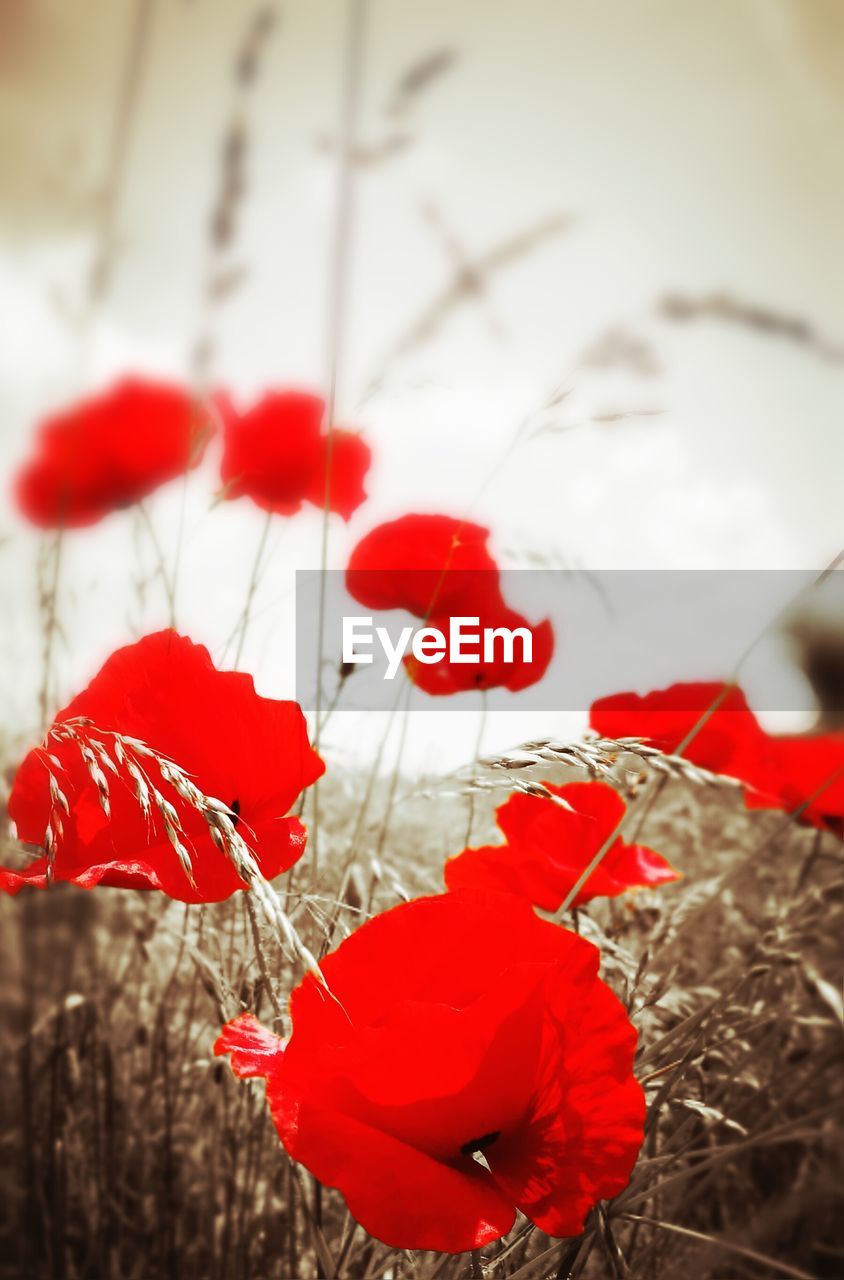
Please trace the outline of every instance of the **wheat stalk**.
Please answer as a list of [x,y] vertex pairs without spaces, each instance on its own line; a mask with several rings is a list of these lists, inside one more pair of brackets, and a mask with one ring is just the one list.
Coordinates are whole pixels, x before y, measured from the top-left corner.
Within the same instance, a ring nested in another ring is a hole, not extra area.
[[[697,766],[683,757],[663,752],[640,738],[629,737],[618,739],[588,737],[581,741],[564,742],[552,739],[541,739],[529,742],[497,756],[482,758],[478,763],[484,768],[510,772],[550,764],[560,765],[585,770],[590,777],[618,783],[617,769],[621,756],[636,755],[646,768],[661,775],[709,787],[742,787],[739,780]],[[551,794],[542,783],[520,779],[515,782],[518,788],[530,794],[547,798]],[[625,784],[632,787],[642,776],[634,770],[626,768],[625,773],[632,776]],[[490,785],[481,779],[476,785]]]
[[254,855],[234,825],[235,813],[226,803],[202,792],[179,765],[138,738],[97,728],[89,718],[81,717],[53,724],[45,737],[43,758],[50,780],[51,811],[43,844],[48,858],[48,881],[53,879],[55,854],[63,834],[62,813],[69,814],[69,805],[56,773],[64,771],[60,758],[49,749],[50,743],[70,743],[79,751],[106,818],[111,815],[109,774],[131,782],[130,790],[149,824],[154,810],[158,813],[168,838],[191,885],[195,887],[191,855],[183,838],[184,832],[179,813],[152,779],[151,768],[191,808],[200,814],[216,847],[228,858],[247,890],[253,894],[284,946],[306,970],[314,975],[323,987],[327,985],[314,955],[303,943],[284,908],[282,900],[263,875]]

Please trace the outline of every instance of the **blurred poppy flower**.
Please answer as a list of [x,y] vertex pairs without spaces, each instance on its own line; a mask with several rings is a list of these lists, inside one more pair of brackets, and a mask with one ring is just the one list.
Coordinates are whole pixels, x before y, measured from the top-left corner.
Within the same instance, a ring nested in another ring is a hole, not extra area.
[[473,523],[441,515],[410,514],[379,526],[366,535],[352,552],[346,571],[346,585],[350,595],[367,607],[381,610],[402,609],[426,621],[427,625],[447,635],[451,617],[478,617],[478,628],[527,629],[531,634],[531,661],[523,661],[522,639],[516,639],[510,661],[506,657],[507,650],[500,639],[494,644],[491,658],[487,661],[481,649],[479,662],[449,662],[446,657],[428,664],[409,656],[404,662],[410,678],[429,695],[444,695],[499,686],[518,691],[538,682],[545,673],[553,655],[554,637],[550,619],[534,625],[506,604],[501,593],[499,569],[487,546],[489,530]]
[[[282,515],[294,515],[306,501],[322,509],[325,502],[326,477],[329,464],[329,436],[321,430],[326,405],[320,396],[298,391],[269,392],[247,411],[239,415],[225,396],[218,399],[224,422],[224,452],[220,470],[226,500],[248,495],[260,508]],[[364,483],[371,461],[371,449],[358,434],[334,428],[331,441],[329,509],[347,520],[366,498]]]
[[409,514],[378,526],[365,535],[352,552],[346,571],[346,586],[352,597],[367,607],[380,610],[403,609],[420,618],[445,615],[471,613],[477,604],[499,600],[499,569],[487,546],[489,530],[481,526],[444,515],[428,514]]
[[[643,696],[628,692],[600,699],[591,706],[590,725],[599,734],[614,739],[631,736],[641,737],[670,755],[683,747],[683,755],[698,766],[738,779],[745,784],[745,801],[749,808],[778,808],[791,812],[810,801],[800,818],[803,822],[844,835],[844,734],[769,735],[760,726],[739,688],[717,683],[681,683]],[[719,697],[721,701],[686,747],[685,739]]]
[[[323,773],[324,765],[309,744],[304,716],[296,703],[259,697],[249,674],[216,671],[205,648],[171,631],[162,631],[114,652],[87,688],[59,713],[44,746],[31,750],[17,772],[8,808],[21,841],[45,847],[45,834],[57,818],[60,835],[54,846],[53,877],[87,888],[102,884],[114,887],[156,889],[184,902],[218,902],[244,886],[226,854],[218,849],[201,814],[180,795],[144,747],[177,764],[201,792],[228,807],[237,830],[268,880],[294,864],[304,851],[305,831],[297,818],[285,816],[301,791]],[[20,872],[0,868],[0,888],[14,894],[26,884],[46,887],[49,861],[45,855]],[[168,834],[156,793],[176,816],[177,837],[189,853],[192,884]],[[116,746],[114,733],[130,741]]]
[[37,429],[34,452],[15,477],[16,500],[21,511],[30,521],[41,528],[76,527],[93,524],[112,512],[138,502],[162,484],[186,472],[199,461],[213,428],[208,415],[190,393],[176,386],[129,377],[110,388],[44,420]]
[[[416,685],[432,696],[447,695],[477,689],[501,687],[517,692],[539,681],[544,676],[553,655],[554,635],[550,619],[532,625],[520,614],[508,608],[501,599],[490,602],[482,601],[472,604],[480,623],[471,627],[471,634],[481,634],[487,628],[520,629],[529,632],[531,637],[530,662],[524,661],[523,639],[517,637],[513,644],[513,653],[508,661],[509,644],[500,639],[494,641],[491,658],[487,661],[482,642],[472,649],[480,655],[477,663],[450,663],[446,657],[435,664],[422,663],[412,656],[403,659],[408,674]],[[428,620],[430,626],[448,634],[449,618],[433,618]]]
[[[762,787],[745,790],[745,799],[749,808],[781,808],[788,812],[801,811],[799,817],[803,823],[832,832],[844,840],[844,734],[838,732],[819,735],[776,735],[767,738],[768,751],[776,768],[776,778],[764,778]],[[776,802],[772,801],[771,790],[776,785]]]
[[668,754],[675,753],[687,736],[719,699],[718,706],[706,718],[683,754],[691,761],[714,772],[740,777],[744,775],[731,772],[737,766],[747,769],[763,747],[765,736],[740,689],[717,682],[676,683],[663,690],[652,691],[643,696],[628,691],[600,699],[593,703],[590,712],[590,725],[594,731],[608,738],[643,737],[652,745]]
[[[546,781],[543,785],[564,804],[546,798],[516,793],[496,810],[496,820],[507,841],[502,845],[468,848],[445,863],[445,881],[449,889],[472,888],[507,891],[524,898],[545,911],[556,912],[585,869],[624,817],[626,806],[621,796],[609,785],[595,781],[557,786]],[[618,836],[572,903],[577,907],[599,896],[614,897],[636,887],[653,887],[679,879],[679,873],[664,859],[646,846],[627,844]]]
[[526,903],[507,895],[459,892],[409,901],[365,924],[320,963],[333,1000],[308,976],[291,997],[292,1036],[285,1045],[244,1014],[222,1030],[214,1051],[230,1055],[236,1075],[265,1077],[270,1111],[285,1148],[324,1184],[341,1190],[351,1213],[369,1233],[393,1247],[458,1252],[488,1244],[512,1228],[516,1207],[550,1236],[576,1235],[595,1201],[616,1195],[628,1181],[643,1136],[644,1096],[632,1073],[636,1034],[619,1002],[598,976],[599,953],[590,943],[537,917]]

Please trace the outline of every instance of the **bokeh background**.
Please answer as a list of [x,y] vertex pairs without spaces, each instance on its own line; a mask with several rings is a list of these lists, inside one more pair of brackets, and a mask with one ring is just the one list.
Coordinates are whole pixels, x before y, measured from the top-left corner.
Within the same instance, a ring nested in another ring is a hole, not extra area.
[[[442,510],[491,524],[495,549],[507,566],[823,568],[840,549],[844,332],[841,326],[844,86],[844,9],[834,0],[617,0],[492,3],[476,0],[369,0],[366,8],[336,419],[364,430],[374,449],[369,499],[347,527],[332,520],[328,563],[340,568],[357,539],[377,522],[408,510]],[[41,413],[128,370],[194,378],[202,340],[207,381],[247,400],[268,386],[324,387],[328,374],[332,303],[331,263],[348,10],[337,0],[293,0],[276,6],[208,0],[6,0],[0,11],[0,265],[5,315],[0,393],[2,469],[14,468]],[[116,644],[166,622],[166,606],[138,520],[130,511],[65,540],[57,665],[60,690],[79,688]],[[212,507],[219,453],[213,447],[187,487],[177,623],[219,656],[239,615],[263,516],[246,500]],[[34,642],[38,540],[3,497],[0,572],[5,605],[0,678],[8,733],[24,741],[37,729],[38,649]],[[264,692],[290,695],[293,688],[293,569],[319,565],[320,512],[276,520],[243,657]],[[474,749],[477,717],[414,715],[405,760],[426,767],[453,767]],[[220,204],[223,146],[236,123],[243,139],[242,187],[232,194],[233,236],[221,250],[211,239],[212,213]],[[384,733],[380,718],[336,715],[329,731],[332,750],[370,756]],[[491,748],[561,726],[515,713],[490,717],[483,741]],[[173,546],[183,506],[179,482],[154,496],[149,507],[162,544]],[[255,42],[255,75],[246,87],[234,75],[246,40]],[[541,407],[558,390],[567,394],[550,413]]]

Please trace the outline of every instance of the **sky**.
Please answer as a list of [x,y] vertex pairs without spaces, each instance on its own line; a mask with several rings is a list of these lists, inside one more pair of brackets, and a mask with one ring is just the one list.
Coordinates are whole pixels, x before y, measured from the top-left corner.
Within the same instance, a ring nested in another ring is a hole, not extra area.
[[[524,0],[518,5],[467,0],[367,0],[361,98],[336,420],[362,429],[374,448],[369,500],[346,526],[332,520],[328,563],[339,568],[367,529],[406,510],[438,510],[488,523],[501,563],[591,569],[822,568],[844,546],[841,489],[844,461],[840,227],[844,218],[844,10],[833,0]],[[210,326],[216,345],[212,379],[246,403],[269,386],[324,387],[329,369],[330,271],[338,132],[349,7],[347,0],[292,0],[279,6],[252,90],[237,99],[232,61],[258,6],[213,0],[8,0],[0,13],[0,276],[7,320],[0,355],[0,459],[7,474],[19,463],[39,415],[130,370],[189,378],[196,337]],[[59,684],[71,694],[116,645],[166,622],[163,594],[153,581],[138,599],[138,564],[151,556],[131,512],[67,539],[62,580]],[[261,530],[261,514],[245,500],[212,506],[219,456],[213,447],[188,486],[177,623],[219,655],[239,614]],[[0,686],[9,734],[25,740],[37,725],[36,560],[39,542],[5,496],[0,514],[0,578],[5,604]],[[320,563],[320,515],[275,521],[243,660],[265,694],[293,694],[293,571]],[[207,225],[219,178],[220,139],[237,111],[247,137],[246,178],[231,252],[209,261]],[[476,715],[414,714],[403,748],[409,766],[452,769],[476,748]],[[665,316],[664,298],[721,299],[809,325],[800,342],[710,314],[680,322]],[[85,328],[80,322],[110,171],[114,195],[114,265],[107,292]],[[557,715],[515,710],[488,718],[484,750],[578,727]],[[326,745],[354,762],[372,757],[384,728],[381,719],[337,715]],[[179,484],[158,493],[148,508],[162,543],[173,546],[183,501]],[[133,31],[142,30],[136,97],[111,162]],[[208,264],[236,285],[208,319],[200,301]],[[442,68],[402,109],[401,77],[433,56]],[[529,249],[486,271],[502,244],[560,223]],[[475,292],[439,306],[470,262]],[[566,393],[552,412],[540,412],[552,392]],[[433,315],[420,341],[404,340]]]

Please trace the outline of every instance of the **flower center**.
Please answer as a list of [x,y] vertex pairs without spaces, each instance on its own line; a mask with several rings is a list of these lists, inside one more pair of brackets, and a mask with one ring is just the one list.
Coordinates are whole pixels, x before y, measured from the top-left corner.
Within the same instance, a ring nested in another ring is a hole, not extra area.
[[231,802],[230,809],[234,816],[232,819],[233,826],[237,828],[239,822],[240,812],[240,802],[238,798],[236,798]]
[[460,1149],[462,1155],[472,1156],[477,1153],[482,1153],[496,1141],[500,1136],[500,1131],[494,1131],[470,1140],[462,1145]]

